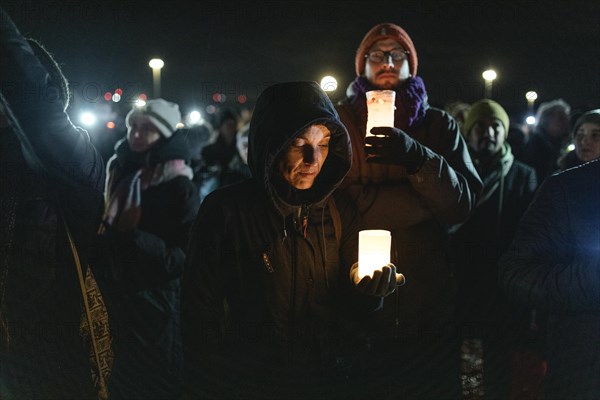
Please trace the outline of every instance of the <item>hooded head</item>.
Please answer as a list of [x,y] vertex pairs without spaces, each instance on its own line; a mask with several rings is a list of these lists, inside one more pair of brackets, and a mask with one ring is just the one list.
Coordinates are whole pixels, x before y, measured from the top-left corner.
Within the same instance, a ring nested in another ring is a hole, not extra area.
[[[299,205],[303,203],[317,203],[325,199],[339,185],[350,168],[351,162],[351,149],[349,136],[330,100],[315,82],[291,82],[276,84],[269,87],[258,98],[250,125],[248,162],[253,176],[265,190],[278,209],[283,213],[287,207]],[[298,189],[286,181],[280,169],[281,161],[296,139],[310,128],[317,125],[326,127],[331,136],[328,147],[328,153],[322,166],[311,187],[306,189]]]

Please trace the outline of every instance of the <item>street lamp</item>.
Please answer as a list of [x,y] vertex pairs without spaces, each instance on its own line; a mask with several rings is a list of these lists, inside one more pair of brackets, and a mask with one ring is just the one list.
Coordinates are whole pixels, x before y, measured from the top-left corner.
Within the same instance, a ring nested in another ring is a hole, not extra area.
[[534,108],[534,104],[538,97],[537,93],[534,91],[528,91],[525,95],[528,105],[528,116],[526,120],[527,124],[531,125],[535,125]]
[[320,83],[321,89],[327,92],[332,92],[336,90],[337,88],[337,81],[334,77],[330,76],[326,76],[321,79]]
[[161,90],[161,70],[164,66],[164,60],[156,58],[149,61],[149,65],[153,72],[153,88],[154,98],[159,98]]
[[490,69],[488,69],[482,73],[482,76],[485,81],[485,98],[491,99],[492,95],[492,82],[497,78],[497,74],[494,70]]

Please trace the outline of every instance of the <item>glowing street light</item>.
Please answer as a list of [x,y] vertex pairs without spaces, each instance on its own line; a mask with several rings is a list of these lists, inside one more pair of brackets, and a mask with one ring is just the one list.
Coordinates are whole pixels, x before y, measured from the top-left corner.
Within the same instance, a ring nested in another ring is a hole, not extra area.
[[161,89],[161,70],[164,66],[164,60],[156,58],[149,61],[149,65],[153,72],[153,86],[154,98],[159,98]]
[[144,99],[140,98],[138,98],[135,102],[135,106],[138,107],[142,107],[146,105],[146,101]]
[[94,125],[96,121],[96,116],[90,112],[83,112],[80,116],[80,120],[82,124],[89,127]]
[[485,81],[485,98],[491,99],[492,93],[492,83],[497,77],[497,73],[492,69],[488,69],[482,73],[482,76]]
[[530,115],[526,118],[526,123],[529,125],[534,125],[536,122],[536,120],[534,116]]
[[189,125],[196,125],[201,123],[202,121],[202,117],[201,113],[197,110],[192,110],[194,111],[191,111],[188,117],[188,121]]
[[334,77],[330,76],[326,76],[321,79],[320,84],[321,89],[327,92],[332,92],[336,90],[337,88],[337,81]]
[[534,91],[529,91],[525,93],[526,101],[527,99],[528,103],[532,103],[536,101],[538,97],[537,93]]

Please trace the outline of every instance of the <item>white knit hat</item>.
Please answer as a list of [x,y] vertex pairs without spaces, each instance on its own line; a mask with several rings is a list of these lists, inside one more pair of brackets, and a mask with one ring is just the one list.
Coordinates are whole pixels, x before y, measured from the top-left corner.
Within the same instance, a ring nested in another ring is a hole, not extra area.
[[146,104],[140,107],[136,106],[126,115],[126,124],[128,129],[132,126],[130,125],[131,118],[146,118],[151,121],[165,138],[169,138],[177,128],[176,125],[181,121],[181,115],[179,107],[176,103],[169,102],[161,98],[148,100]]

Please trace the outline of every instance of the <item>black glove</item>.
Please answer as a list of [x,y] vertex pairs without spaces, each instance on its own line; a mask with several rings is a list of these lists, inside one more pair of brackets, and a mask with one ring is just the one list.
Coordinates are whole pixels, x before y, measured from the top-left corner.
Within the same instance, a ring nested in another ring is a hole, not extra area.
[[428,152],[426,147],[422,145],[400,129],[389,127],[376,127],[371,129],[371,133],[377,136],[367,136],[365,139],[365,152],[367,155],[367,162],[373,162],[385,164],[396,164],[404,166],[410,175],[416,173],[428,159]]
[[405,283],[405,278],[403,274],[396,273],[396,267],[392,263],[383,266],[381,270],[374,270],[373,277],[365,276],[361,279],[358,278],[358,263],[355,263],[350,270],[350,277],[356,288],[356,289],[365,294],[378,297],[385,297],[394,292],[397,286],[403,286]]

